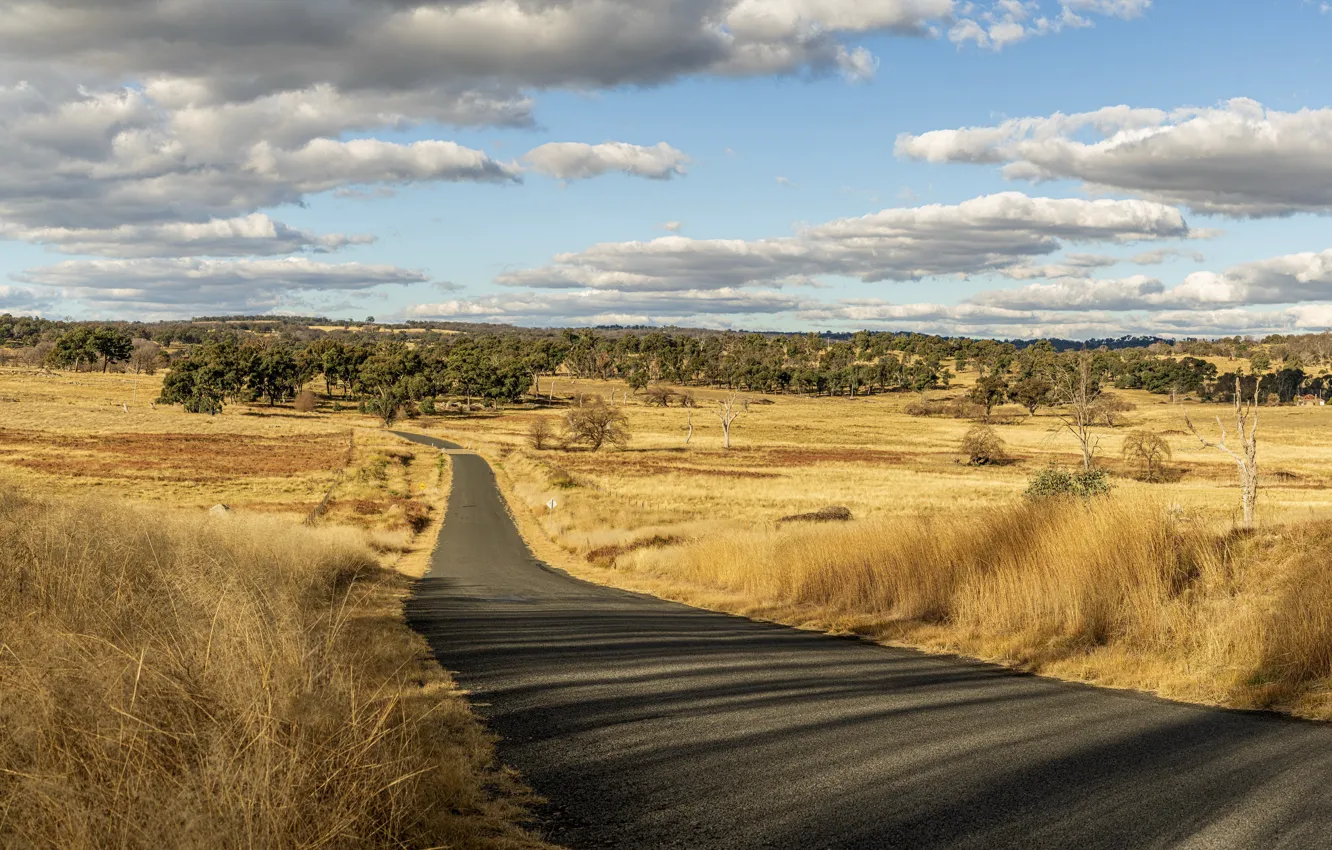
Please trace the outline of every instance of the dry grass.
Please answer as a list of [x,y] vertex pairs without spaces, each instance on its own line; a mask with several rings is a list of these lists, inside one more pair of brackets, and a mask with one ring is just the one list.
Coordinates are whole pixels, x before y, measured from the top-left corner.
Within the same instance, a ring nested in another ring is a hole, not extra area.
[[962,521],[898,517],[841,526],[796,526],[705,537],[683,545],[647,546],[616,553],[612,569],[580,572],[600,580],[721,609],[813,628],[862,634],[884,641],[973,656],[1059,677],[1153,691],[1172,698],[1244,708],[1268,708],[1332,720],[1332,575],[1324,555],[1332,541],[1332,521],[1269,527],[1253,534],[1217,533],[1210,524],[1151,503],[1111,498],[1087,506],[1077,502],[1016,505],[985,510]]
[[514,825],[524,799],[514,780],[494,767],[491,743],[418,639],[390,612],[403,587],[394,574],[380,570],[358,531],[304,529],[274,520],[188,516],[79,501],[31,499],[0,490],[0,793],[0,844],[9,847],[544,847]]

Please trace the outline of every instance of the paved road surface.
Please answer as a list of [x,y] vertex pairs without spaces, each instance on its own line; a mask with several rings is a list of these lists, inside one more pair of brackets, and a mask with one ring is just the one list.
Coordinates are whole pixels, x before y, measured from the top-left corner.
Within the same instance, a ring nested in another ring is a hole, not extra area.
[[1208,710],[1010,673],[996,668],[762,624],[581,583],[536,561],[513,527],[486,462],[474,454],[455,454],[453,486],[439,548],[409,607],[410,621],[472,696],[491,729],[503,737],[499,754],[551,802],[541,812],[549,838],[574,848],[1203,848],[1332,847],[1332,728],[1263,715]]

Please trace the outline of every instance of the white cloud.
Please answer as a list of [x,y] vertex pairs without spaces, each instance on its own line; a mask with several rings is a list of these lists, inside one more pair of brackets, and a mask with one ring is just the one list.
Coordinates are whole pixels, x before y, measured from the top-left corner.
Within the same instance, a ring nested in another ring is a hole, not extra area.
[[587,179],[611,172],[618,172],[655,179],[665,179],[684,174],[689,159],[684,153],[663,142],[653,146],[641,146],[620,142],[607,142],[595,145],[580,143],[547,143],[528,152],[523,158],[538,172],[563,180]]
[[674,324],[713,325],[718,317],[724,316],[728,325],[741,317],[767,316],[798,310],[804,301],[782,292],[730,289],[662,292],[633,292],[588,290],[576,292],[510,294],[457,299],[416,305],[407,310],[408,318],[420,319],[490,321],[525,325]]
[[1221,272],[1201,271],[1190,274],[1178,285],[1167,289],[1159,280],[1140,275],[1122,279],[1096,280],[1070,278],[1012,289],[986,291],[970,298],[973,303],[1017,309],[1076,310],[1090,309],[1124,311],[1131,310],[1213,309],[1219,307],[1308,303],[1332,300],[1332,249],[1318,253],[1300,253],[1240,264]]
[[679,221],[667,221],[660,225],[662,229],[672,233],[679,233],[683,228],[683,223]]
[[90,254],[115,257],[162,257],[278,255],[302,252],[320,253],[338,250],[349,245],[367,244],[375,240],[370,236],[319,235],[289,227],[260,212],[247,216],[228,219],[214,219],[204,222],[173,222],[161,224],[128,224],[110,228],[82,229],[47,227],[29,228],[0,224],[0,236],[47,246],[66,254]]
[[384,285],[425,283],[430,278],[421,272],[392,266],[355,263],[329,264],[298,256],[294,258],[249,260],[177,259],[129,259],[71,260],[14,274],[14,280],[32,286],[58,288],[63,299],[74,299],[101,309],[162,311],[192,308],[215,310],[262,310],[282,306],[295,296],[331,292],[362,292]]
[[1128,20],[1142,15],[1151,5],[1151,0],[1060,0],[1057,13],[1045,14],[1041,3],[1036,0],[997,0],[987,7],[968,2],[962,6],[962,14],[955,18],[948,31],[949,40],[957,44],[973,43],[979,47],[1000,50],[1009,45],[1031,38],[1060,32],[1069,27],[1078,28],[1093,26],[1093,21],[1083,15],[1095,14]]
[[806,282],[817,275],[854,276],[866,281],[905,280],[937,275],[993,273],[1025,264],[1032,258],[1051,255],[1070,243],[1119,242],[1187,237],[1187,224],[1175,208],[1142,201],[1031,198],[1016,192],[977,198],[954,206],[936,205],[885,210],[865,217],[838,220],[800,230],[795,236],[747,241],[668,236],[645,242],[602,243],[579,253],[558,255],[549,267],[506,273],[496,280],[503,285],[543,288],[661,291],[726,288]]
[[[1272,111],[1249,99],[1233,99],[1218,107],[1181,109],[1173,112],[1117,106],[1086,113],[1009,120],[993,126],[903,134],[896,143],[897,155],[932,162],[1004,164],[1003,173],[1011,179],[1035,182],[1062,179],[1080,180],[1092,191],[1124,191],[1166,203],[1185,205],[1198,212],[1239,216],[1263,216],[1332,211],[1332,109],[1306,109],[1295,112]],[[1088,132],[1100,137],[1086,140]]]

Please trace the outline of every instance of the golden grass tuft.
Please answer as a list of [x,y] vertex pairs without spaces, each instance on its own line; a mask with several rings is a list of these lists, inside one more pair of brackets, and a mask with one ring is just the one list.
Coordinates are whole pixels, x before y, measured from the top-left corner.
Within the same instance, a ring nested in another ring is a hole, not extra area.
[[0,489],[0,768],[0,845],[8,847],[532,847],[545,846],[516,826],[525,797],[511,777],[494,766],[492,745],[461,698],[396,612],[402,579],[378,568],[359,531],[299,528],[278,520],[190,516],[96,502],[35,499]]

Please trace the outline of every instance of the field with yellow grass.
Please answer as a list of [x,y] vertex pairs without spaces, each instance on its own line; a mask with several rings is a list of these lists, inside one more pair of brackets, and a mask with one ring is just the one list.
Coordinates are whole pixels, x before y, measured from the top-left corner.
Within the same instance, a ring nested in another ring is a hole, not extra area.
[[[972,421],[906,413],[920,398],[910,393],[847,398],[754,395],[733,428],[731,450],[723,449],[716,391],[693,390],[697,408],[648,406],[616,383],[559,381],[558,394],[611,397],[626,416],[632,439],[623,450],[532,449],[527,436],[534,418],[560,419],[560,409],[529,409],[413,423],[477,449],[492,459],[526,534],[543,557],[585,578],[729,611],[992,660],[1043,673],[1215,704],[1278,709],[1332,718],[1332,581],[1324,581],[1323,553],[1332,537],[1332,450],[1324,435],[1332,425],[1332,407],[1271,406],[1259,409],[1259,529],[1238,532],[1239,500],[1235,463],[1187,432],[1186,411],[1204,435],[1216,439],[1218,415],[1234,441],[1234,408],[1129,391],[1115,393],[1133,406],[1114,427],[1096,426],[1097,464],[1110,472],[1113,494],[1090,505],[1027,505],[1022,495],[1032,474],[1052,464],[1073,469],[1081,464],[1079,446],[1054,413],[1004,407],[990,417],[1012,459],[1004,465],[970,466],[960,444]],[[1144,430],[1162,436],[1172,450],[1163,483],[1147,483],[1120,451],[1127,434]],[[849,524],[779,521],[830,506],[850,508]],[[971,376],[963,374],[955,389],[928,393],[932,402],[961,399]]]
[[461,694],[401,617],[411,575],[424,572],[450,484],[447,454],[403,443],[357,415],[234,406],[214,418],[154,404],[161,377],[10,369],[0,371],[0,693],[0,845],[19,847],[547,847],[521,826],[530,797],[495,761],[493,744]]

